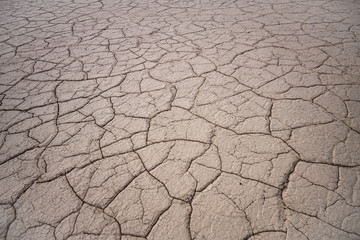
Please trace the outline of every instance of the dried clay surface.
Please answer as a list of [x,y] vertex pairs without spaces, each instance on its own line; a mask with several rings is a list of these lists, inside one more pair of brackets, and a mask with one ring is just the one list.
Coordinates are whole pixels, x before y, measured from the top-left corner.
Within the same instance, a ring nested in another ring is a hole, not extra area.
[[162,240],[360,240],[360,1],[343,0],[100,0],[0,0],[0,239],[13,240]]

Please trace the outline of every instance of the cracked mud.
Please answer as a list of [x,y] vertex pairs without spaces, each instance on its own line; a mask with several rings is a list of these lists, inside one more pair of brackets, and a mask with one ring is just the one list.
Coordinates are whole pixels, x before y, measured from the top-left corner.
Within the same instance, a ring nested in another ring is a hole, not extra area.
[[0,34],[0,239],[64,240],[97,239],[143,240],[147,239],[240,240],[357,240],[360,236],[360,2],[348,0],[240,0],[236,1],[214,0],[175,1],[163,0],[130,1],[100,0],[65,0],[59,1],[15,0],[1,1]]

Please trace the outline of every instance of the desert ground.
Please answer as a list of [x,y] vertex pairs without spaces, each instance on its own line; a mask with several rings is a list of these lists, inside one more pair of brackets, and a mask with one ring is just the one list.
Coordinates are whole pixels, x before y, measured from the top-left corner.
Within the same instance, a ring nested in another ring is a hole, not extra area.
[[11,240],[292,240],[360,240],[360,1],[343,0],[28,0],[0,1],[0,239]]

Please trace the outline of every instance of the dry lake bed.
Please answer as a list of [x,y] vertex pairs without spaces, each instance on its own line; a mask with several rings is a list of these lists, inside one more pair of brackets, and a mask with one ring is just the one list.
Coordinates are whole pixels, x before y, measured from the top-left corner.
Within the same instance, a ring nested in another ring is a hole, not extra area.
[[360,240],[360,1],[342,0],[193,0],[93,0],[0,0],[0,239],[15,240],[245,240]]

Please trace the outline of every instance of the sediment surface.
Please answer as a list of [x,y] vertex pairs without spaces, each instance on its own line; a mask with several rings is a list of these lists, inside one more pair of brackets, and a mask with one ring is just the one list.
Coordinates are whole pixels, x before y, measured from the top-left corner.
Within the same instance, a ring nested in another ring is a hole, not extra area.
[[2,1],[0,8],[0,239],[67,240],[111,239],[136,240],[154,239],[203,240],[337,240],[360,239],[360,1],[303,0],[240,0],[236,1],[214,0],[177,1],[173,0],[115,0],[68,0],[56,1],[34,0]]

